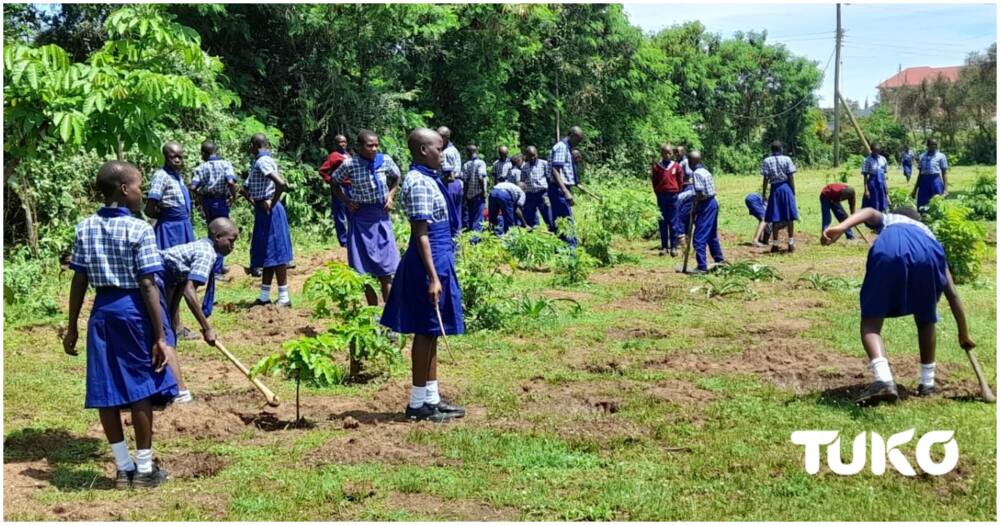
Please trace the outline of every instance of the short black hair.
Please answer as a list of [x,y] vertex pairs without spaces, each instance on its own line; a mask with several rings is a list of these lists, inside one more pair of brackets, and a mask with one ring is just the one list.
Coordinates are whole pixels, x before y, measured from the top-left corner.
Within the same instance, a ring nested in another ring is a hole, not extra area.
[[478,148],[477,146],[473,144],[469,144],[466,148],[468,154],[470,155],[474,155],[478,154]]
[[378,135],[372,131],[367,129],[360,129],[357,134],[356,141],[358,145],[363,145],[368,139],[373,138],[378,139]]
[[772,153],[781,153],[783,150],[783,144],[780,140],[776,140],[771,143],[770,148]]
[[215,153],[217,149],[215,143],[209,140],[205,140],[201,145],[201,151],[203,155],[211,155]]
[[917,210],[911,206],[900,206],[891,210],[890,213],[904,216],[918,221],[922,220],[921,216]]
[[139,176],[139,171],[137,167],[129,162],[114,160],[103,163],[99,170],[96,181],[97,188],[106,199],[110,199],[116,196],[122,184],[126,183],[131,175]]
[[261,133],[255,133],[251,138],[251,146],[258,148],[264,148],[270,146],[269,141],[265,134]]

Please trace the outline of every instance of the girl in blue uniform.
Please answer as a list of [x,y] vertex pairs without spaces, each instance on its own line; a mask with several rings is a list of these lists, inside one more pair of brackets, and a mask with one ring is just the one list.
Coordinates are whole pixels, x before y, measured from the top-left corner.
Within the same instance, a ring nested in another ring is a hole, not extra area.
[[160,249],[165,249],[175,245],[189,243],[195,240],[190,214],[192,209],[192,203],[189,191],[183,180],[181,172],[183,165],[183,150],[181,145],[175,142],[168,142],[163,146],[164,166],[153,174],[144,212],[148,216],[157,219],[154,228],[157,244]]
[[949,167],[946,156],[938,150],[937,140],[930,139],[926,141],[927,150],[918,157],[918,178],[910,197],[915,198],[918,208],[921,209],[928,205],[931,199],[937,195],[947,196],[947,172]]
[[861,170],[865,189],[862,202],[862,207],[872,208],[881,212],[886,212],[889,208],[888,191],[885,176],[887,169],[887,161],[881,154],[881,149],[877,143],[872,143],[871,152],[865,159]]
[[271,304],[271,283],[276,276],[279,289],[279,297],[277,304],[281,306],[291,306],[287,282],[287,268],[293,257],[291,238],[286,214],[280,199],[286,187],[284,179],[280,176],[277,165],[268,149],[269,142],[266,136],[258,133],[251,138],[250,152],[255,158],[245,184],[244,194],[254,208],[255,217],[250,246],[250,268],[263,268],[260,294],[254,305]]
[[[98,409],[101,423],[115,458],[117,469],[116,488],[153,487],[167,481],[168,473],[152,463],[152,445],[153,405],[167,402],[178,394],[176,382],[167,365],[167,357],[173,354],[174,337],[169,327],[165,297],[161,292],[163,266],[153,230],[145,221],[131,217],[141,206],[141,175],[136,167],[126,162],[112,161],[101,165],[96,184],[104,196],[105,206],[78,224],[70,267],[74,272],[70,295],[68,325],[63,341],[64,352],[77,356],[78,320],[88,286],[96,288],[96,296],[87,327],[87,362],[85,407]],[[130,457],[123,431],[120,411],[130,407],[137,448],[135,460]]]
[[437,337],[443,334],[454,335],[464,333],[464,324],[461,293],[456,276],[453,237],[459,233],[454,217],[459,212],[446,197],[446,189],[438,171],[441,166],[443,139],[438,133],[426,128],[417,128],[409,135],[408,144],[413,162],[402,183],[401,203],[411,222],[411,234],[409,244],[396,273],[380,322],[395,332],[415,334],[412,349],[412,383],[410,400],[404,412],[409,419],[441,422],[452,418],[464,416],[464,409],[447,402],[439,395],[437,377]]
[[[762,195],[767,202],[765,221],[772,224],[772,252],[780,252],[778,233],[783,228],[787,228],[788,236],[788,251],[792,253],[795,249],[794,236],[794,221],[798,220],[798,215],[794,182],[795,166],[790,157],[783,154],[783,145],[780,141],[776,141],[771,144],[771,155],[763,160],[760,171],[763,178]],[[771,186],[771,193],[768,197],[767,186]]]
[[860,405],[870,405],[898,399],[898,393],[889,365],[881,332],[884,318],[914,315],[918,333],[921,368],[918,395],[930,395],[936,391],[934,380],[936,341],[935,324],[938,320],[936,305],[943,292],[957,324],[959,344],[966,351],[976,346],[970,337],[963,308],[947,265],[943,248],[926,225],[920,222],[919,214],[913,208],[897,208],[891,213],[882,213],[870,208],[865,208],[850,216],[844,221],[825,230],[820,241],[824,245],[829,245],[851,228],[864,223],[874,228],[880,234],[869,250],[865,276],[860,294],[862,343],[867,353],[875,380],[854,401]]
[[756,247],[766,247],[771,234],[771,225],[765,221],[766,208],[764,200],[759,193],[751,193],[746,195],[745,202],[749,215],[758,220],[758,226],[753,237],[751,244]]

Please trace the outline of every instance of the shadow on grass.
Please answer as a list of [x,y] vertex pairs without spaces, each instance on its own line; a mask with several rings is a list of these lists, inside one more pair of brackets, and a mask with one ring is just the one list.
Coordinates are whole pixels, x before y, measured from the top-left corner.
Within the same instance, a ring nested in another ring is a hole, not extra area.
[[[854,400],[866,387],[867,383],[856,384],[832,388],[823,391],[820,395],[817,401],[818,404],[832,407],[842,409],[856,415],[861,414],[866,408],[857,405]],[[899,395],[899,401],[904,401],[908,399],[911,394],[907,388],[901,385],[897,384],[897,388]]]
[[342,420],[347,417],[351,417],[363,424],[402,422],[407,422],[408,420],[402,410],[395,412],[375,412],[356,410],[351,410],[328,416],[330,420]]
[[50,468],[29,467],[20,472],[24,475],[48,483],[62,491],[99,490],[112,489],[115,481],[107,477],[101,471],[90,466],[78,465],[101,457],[102,440],[95,438],[75,435],[62,429],[48,429],[26,428],[6,434],[4,440],[4,464],[45,460]]

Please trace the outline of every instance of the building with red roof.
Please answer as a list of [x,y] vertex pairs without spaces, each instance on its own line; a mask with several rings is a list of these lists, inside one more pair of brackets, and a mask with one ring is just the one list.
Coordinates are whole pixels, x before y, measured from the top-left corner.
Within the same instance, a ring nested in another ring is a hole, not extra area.
[[954,82],[958,80],[961,66],[938,67],[940,68],[921,66],[923,67],[913,67],[905,69],[881,83],[877,86],[880,90],[893,89],[901,87],[916,87],[921,85],[925,81],[932,82],[936,81],[940,77],[949,82]]

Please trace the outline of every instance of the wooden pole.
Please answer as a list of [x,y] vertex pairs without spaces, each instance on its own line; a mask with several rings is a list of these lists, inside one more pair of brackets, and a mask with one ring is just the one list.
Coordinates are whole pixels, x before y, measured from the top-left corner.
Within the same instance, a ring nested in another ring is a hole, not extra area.
[[839,139],[840,123],[839,116],[840,94],[839,88],[840,84],[841,50],[842,37],[841,20],[841,3],[836,4],[836,26],[835,67],[834,92],[834,112],[833,123],[834,127],[833,136],[833,166],[838,168],[840,159],[840,146]]
[[850,122],[852,126],[855,130],[866,149],[868,154],[871,155],[871,149],[870,145],[847,104],[846,101],[842,101],[843,105],[845,109]]

